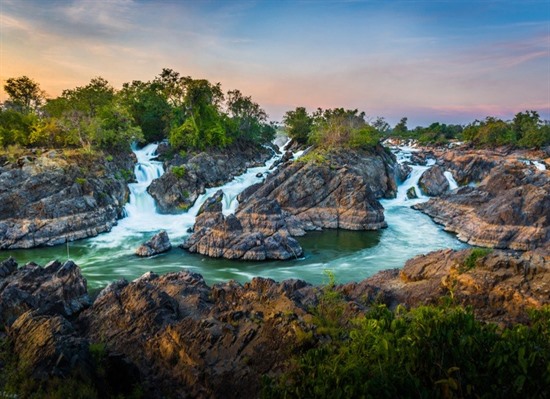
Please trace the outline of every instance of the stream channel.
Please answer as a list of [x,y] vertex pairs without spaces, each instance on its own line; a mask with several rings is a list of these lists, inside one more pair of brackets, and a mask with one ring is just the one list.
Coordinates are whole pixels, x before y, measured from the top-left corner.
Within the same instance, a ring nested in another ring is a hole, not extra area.
[[[254,262],[207,258],[201,255],[191,254],[177,247],[189,233],[201,204],[219,189],[224,191],[224,213],[229,214],[237,208],[236,196],[247,187],[264,179],[270,167],[283,153],[278,153],[262,167],[251,168],[225,185],[208,189],[187,212],[177,215],[162,215],[157,212],[153,199],[146,190],[151,181],[164,173],[162,163],[155,160],[157,144],[150,144],[141,149],[134,149],[138,162],[135,167],[136,182],[129,185],[131,193],[129,202],[125,208],[125,215],[111,231],[93,238],[76,241],[65,245],[35,249],[2,251],[3,258],[13,256],[20,265],[31,261],[44,265],[54,259],[63,261],[69,258],[79,265],[92,290],[102,287],[113,281],[123,278],[132,280],[149,271],[159,274],[187,269],[202,274],[208,284],[234,279],[242,283],[256,276],[268,277],[280,281],[291,278],[298,278],[314,284],[326,282],[326,270],[333,272],[338,283],[361,280],[383,269],[402,267],[407,260],[417,255],[444,248],[463,249],[466,245],[437,225],[427,216],[409,207],[415,203],[425,201],[429,198],[422,196],[417,184],[420,176],[430,166],[414,166],[409,178],[399,186],[396,198],[381,200],[389,228],[378,231],[361,231],[327,230],[320,232],[308,232],[306,236],[297,238],[306,253],[303,257],[295,260]],[[140,258],[133,254],[137,247],[161,229],[167,231],[173,246],[172,251],[149,258]],[[414,149],[404,147],[394,150],[399,162],[407,161]],[[412,200],[407,198],[406,190],[414,185],[420,198]],[[449,173],[446,173],[452,188],[457,187]]]

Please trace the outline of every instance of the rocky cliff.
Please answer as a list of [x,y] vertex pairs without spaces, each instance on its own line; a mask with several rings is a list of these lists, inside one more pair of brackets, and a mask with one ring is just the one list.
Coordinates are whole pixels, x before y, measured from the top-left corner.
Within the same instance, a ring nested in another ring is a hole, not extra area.
[[128,198],[127,180],[132,177],[134,160],[131,153],[108,155],[102,153],[88,154],[81,151],[71,150],[58,151],[54,150],[42,154],[34,153],[20,158],[14,162],[5,162],[0,168],[0,249],[25,248],[47,245],[54,245],[70,241],[93,236],[111,229],[121,215],[122,209]]

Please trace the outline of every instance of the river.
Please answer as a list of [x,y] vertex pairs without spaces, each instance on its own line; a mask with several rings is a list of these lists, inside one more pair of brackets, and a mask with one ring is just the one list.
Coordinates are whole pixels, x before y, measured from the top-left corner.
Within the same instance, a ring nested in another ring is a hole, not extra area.
[[[195,217],[203,201],[219,189],[224,191],[224,214],[232,213],[237,207],[236,196],[247,187],[264,179],[270,167],[282,154],[277,154],[263,167],[252,168],[223,186],[208,189],[187,212],[177,215],[162,215],[157,212],[153,198],[145,191],[151,181],[164,173],[162,163],[156,160],[156,144],[151,144],[141,149],[133,148],[138,160],[134,170],[137,182],[129,185],[131,196],[125,208],[125,215],[111,231],[95,237],[55,247],[2,251],[2,258],[12,256],[21,264],[33,261],[42,265],[54,259],[65,260],[69,257],[80,266],[92,290],[102,287],[113,281],[123,278],[133,280],[149,270],[159,274],[187,269],[202,274],[209,284],[234,279],[240,282],[245,282],[256,276],[268,277],[279,281],[290,278],[303,279],[311,283],[321,283],[326,281],[325,269],[333,272],[337,282],[359,281],[383,269],[402,267],[407,259],[442,248],[463,248],[467,245],[460,242],[454,235],[447,233],[427,216],[410,208],[411,204],[428,200],[423,196],[413,200],[407,199],[406,192],[412,185],[420,195],[417,183],[420,176],[429,166],[414,166],[409,178],[399,186],[396,198],[381,200],[389,228],[378,231],[362,231],[326,230],[322,232],[309,232],[306,236],[297,238],[306,253],[303,258],[287,261],[248,262],[213,259],[187,252],[177,247],[188,234],[187,230],[193,225]],[[174,247],[167,253],[149,258],[139,258],[133,254],[137,247],[161,229],[166,229]],[[396,151],[399,162],[406,161],[414,149],[405,147]],[[450,173],[446,173],[452,188],[457,187]]]

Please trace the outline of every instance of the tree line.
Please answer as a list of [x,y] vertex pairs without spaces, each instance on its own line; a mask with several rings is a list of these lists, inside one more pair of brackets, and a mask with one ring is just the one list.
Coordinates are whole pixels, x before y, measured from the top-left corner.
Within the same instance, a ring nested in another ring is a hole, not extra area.
[[413,139],[424,145],[431,144],[439,145],[448,143],[452,140],[457,140],[469,142],[478,147],[490,147],[508,145],[526,148],[539,148],[550,145],[550,124],[542,120],[538,112],[530,110],[517,113],[511,121],[504,121],[495,117],[488,117],[483,120],[476,120],[468,125],[448,124],[435,122],[426,127],[419,126],[410,130],[407,125],[408,118],[404,117],[392,128],[381,116],[369,122],[365,118],[365,113],[357,110],[345,110],[341,108],[323,110],[319,108],[313,112],[308,112],[305,107],[298,107],[294,110],[287,111],[283,119],[287,133],[290,137],[303,144],[316,144],[322,146],[344,145],[351,146],[369,146],[381,139],[388,137],[404,139]]
[[0,146],[18,145],[29,147],[126,148],[133,142],[149,142],[167,139],[175,149],[192,149],[203,150],[210,147],[222,148],[232,143],[241,142],[263,143],[274,138],[275,126],[268,122],[268,114],[249,96],[245,96],[238,90],[223,92],[220,83],[214,84],[204,79],[194,79],[188,76],[182,76],[174,70],[166,68],[152,80],[145,82],[137,80],[125,84],[117,91],[109,82],[101,77],[94,77],[87,85],[65,90],[57,98],[47,98],[37,82],[26,76],[7,79],[4,88],[9,98],[0,108]]

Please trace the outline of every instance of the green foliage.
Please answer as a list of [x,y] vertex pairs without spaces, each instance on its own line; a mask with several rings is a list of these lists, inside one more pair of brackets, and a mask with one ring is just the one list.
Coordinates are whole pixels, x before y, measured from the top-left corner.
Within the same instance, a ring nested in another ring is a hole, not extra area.
[[384,398],[404,397],[439,398],[479,397],[483,398],[544,397],[550,387],[550,308],[532,312],[530,325],[517,325],[512,328],[500,330],[494,325],[476,321],[471,309],[443,306],[423,306],[409,311],[399,308],[393,312],[382,306],[374,306],[371,311],[348,326],[342,325],[337,339],[319,341],[317,345],[296,356],[285,374],[276,381],[265,381],[263,396],[269,398],[342,398],[361,397]]
[[284,116],[283,119],[288,136],[293,139],[302,144],[307,143],[313,126],[313,117],[309,115],[304,107],[298,107],[293,111],[287,111]]
[[172,172],[177,178],[181,179],[185,176],[187,172],[185,166],[181,165],[182,166],[173,166],[171,169]]
[[323,164],[328,163],[328,159],[323,151],[316,149],[315,149],[308,152],[296,160],[297,162],[308,163],[314,163],[318,165],[322,165]]
[[467,271],[472,269],[476,266],[477,260],[486,256],[491,253],[492,253],[492,249],[488,248],[473,248],[468,256],[465,260],[462,269],[461,267],[461,272]]
[[325,149],[346,147],[353,148],[368,148],[377,145],[381,137],[379,131],[373,126],[366,123],[364,112],[359,113],[358,109],[352,110],[346,110],[341,108],[323,110],[319,109],[314,115],[314,122],[309,141],[313,144]]
[[86,179],[84,178],[77,177],[75,180],[76,183],[80,185],[84,185],[86,183]]
[[38,83],[26,76],[22,76],[17,78],[11,78],[7,79],[4,88],[10,99],[4,104],[7,108],[10,108],[20,112],[25,113],[36,111],[42,103],[44,99],[44,93],[40,88]]

